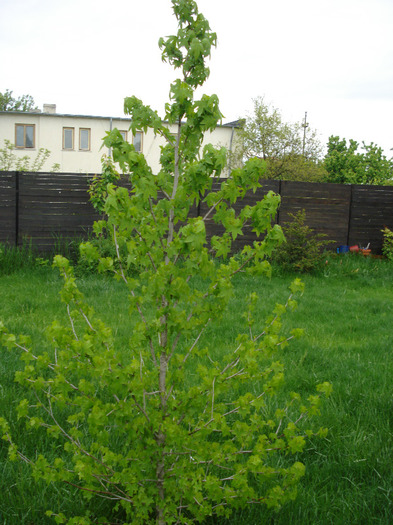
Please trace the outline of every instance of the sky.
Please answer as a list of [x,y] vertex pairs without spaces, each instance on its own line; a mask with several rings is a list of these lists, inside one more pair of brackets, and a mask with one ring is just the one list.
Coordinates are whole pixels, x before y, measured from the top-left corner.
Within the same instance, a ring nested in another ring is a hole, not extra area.
[[[199,93],[218,94],[224,123],[252,115],[253,99],[260,97],[280,111],[284,122],[301,122],[306,114],[310,128],[317,131],[319,138],[324,145],[331,135],[368,144],[373,142],[382,147],[387,157],[393,157],[393,81],[393,0],[197,0],[199,9],[209,21],[218,38],[218,45],[212,52],[210,63],[211,75]],[[0,0],[0,92],[10,89],[15,97],[30,93],[41,110],[44,103],[57,104],[57,113],[122,117],[124,97],[135,95],[163,116],[171,82],[177,77],[169,65],[162,62],[158,42],[160,37],[176,33],[176,20],[168,0]]]

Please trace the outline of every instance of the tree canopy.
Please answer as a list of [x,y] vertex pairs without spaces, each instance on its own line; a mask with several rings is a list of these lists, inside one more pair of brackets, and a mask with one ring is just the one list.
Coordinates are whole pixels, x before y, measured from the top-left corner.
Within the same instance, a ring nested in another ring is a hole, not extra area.
[[23,95],[17,98],[12,96],[13,92],[7,89],[4,93],[0,92],[0,111],[15,111],[26,112],[33,111],[38,109],[32,96],[30,95]]
[[240,133],[240,143],[239,152],[243,159],[258,157],[264,159],[267,165],[266,176],[271,179],[282,179],[315,181],[323,179],[324,171],[322,162],[323,156],[323,147],[317,136],[317,132],[300,122],[292,123],[284,122],[280,111],[265,101],[263,97],[259,97],[253,100],[254,106],[253,114],[245,120],[243,129]]
[[359,144],[355,140],[349,139],[348,145],[346,140],[336,136],[330,136],[328,143],[328,150],[324,162],[326,170],[326,181],[334,183],[361,184],[386,184],[391,183],[393,176],[393,159],[388,159],[383,153],[382,148],[373,143],[369,144],[362,143],[362,151],[358,150]]

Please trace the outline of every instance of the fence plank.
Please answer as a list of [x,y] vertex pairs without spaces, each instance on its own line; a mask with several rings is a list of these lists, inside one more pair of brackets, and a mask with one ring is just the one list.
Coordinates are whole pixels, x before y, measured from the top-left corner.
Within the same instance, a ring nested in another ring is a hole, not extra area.
[[16,234],[17,222],[16,218],[17,210],[17,182],[16,178],[17,176],[15,172],[8,172],[0,171],[0,242],[14,244],[16,239]]

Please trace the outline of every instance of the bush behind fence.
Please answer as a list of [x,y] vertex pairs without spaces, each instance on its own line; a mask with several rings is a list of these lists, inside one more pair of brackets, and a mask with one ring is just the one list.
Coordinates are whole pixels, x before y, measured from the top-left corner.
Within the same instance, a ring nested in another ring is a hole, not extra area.
[[[60,240],[85,238],[91,230],[93,222],[100,217],[91,204],[87,190],[92,174],[55,173],[0,172],[0,241],[19,246],[28,241],[41,253],[52,251]],[[393,230],[393,186],[349,185],[266,180],[261,182],[262,187],[254,193],[250,192],[243,201],[239,201],[233,206],[237,212],[246,204],[252,205],[259,200],[270,190],[281,195],[281,205],[275,221],[281,225],[291,219],[289,215],[303,209],[306,213],[306,223],[317,232],[325,234],[327,238],[334,241],[333,249],[342,244],[366,246],[369,242],[373,253],[380,253],[382,246],[382,230],[384,225]],[[258,238],[250,229],[245,229],[243,237],[238,238],[236,245],[237,249]],[[211,220],[207,220],[208,236],[220,233],[220,228]],[[207,212],[203,203],[194,212],[203,216]],[[219,187],[220,181],[213,184],[213,189]],[[120,184],[128,185],[125,177]]]

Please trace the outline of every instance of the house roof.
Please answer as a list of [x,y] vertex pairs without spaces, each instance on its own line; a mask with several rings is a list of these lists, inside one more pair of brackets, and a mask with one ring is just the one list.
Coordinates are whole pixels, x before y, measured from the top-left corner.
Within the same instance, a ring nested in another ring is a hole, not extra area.
[[[42,116],[49,117],[72,118],[92,119],[103,120],[118,120],[127,122],[131,122],[132,118],[128,117],[99,116],[93,115],[86,115],[68,114],[58,113],[44,112],[40,110],[36,111],[25,112],[19,111],[0,111],[0,115],[23,115]],[[217,127],[228,127],[232,128],[241,127],[242,119],[219,125]]]
[[73,118],[83,118],[90,119],[109,120],[111,119],[116,120],[120,120],[129,121],[132,119],[125,117],[99,116],[91,115],[82,115],[72,114],[54,113],[44,112],[40,111],[23,112],[17,111],[0,111],[0,115],[2,114],[7,115],[11,114],[16,115],[26,115],[41,116],[50,117]]
[[224,127],[239,128],[243,127],[244,123],[244,119],[238,119],[234,121],[227,123],[221,125]]

